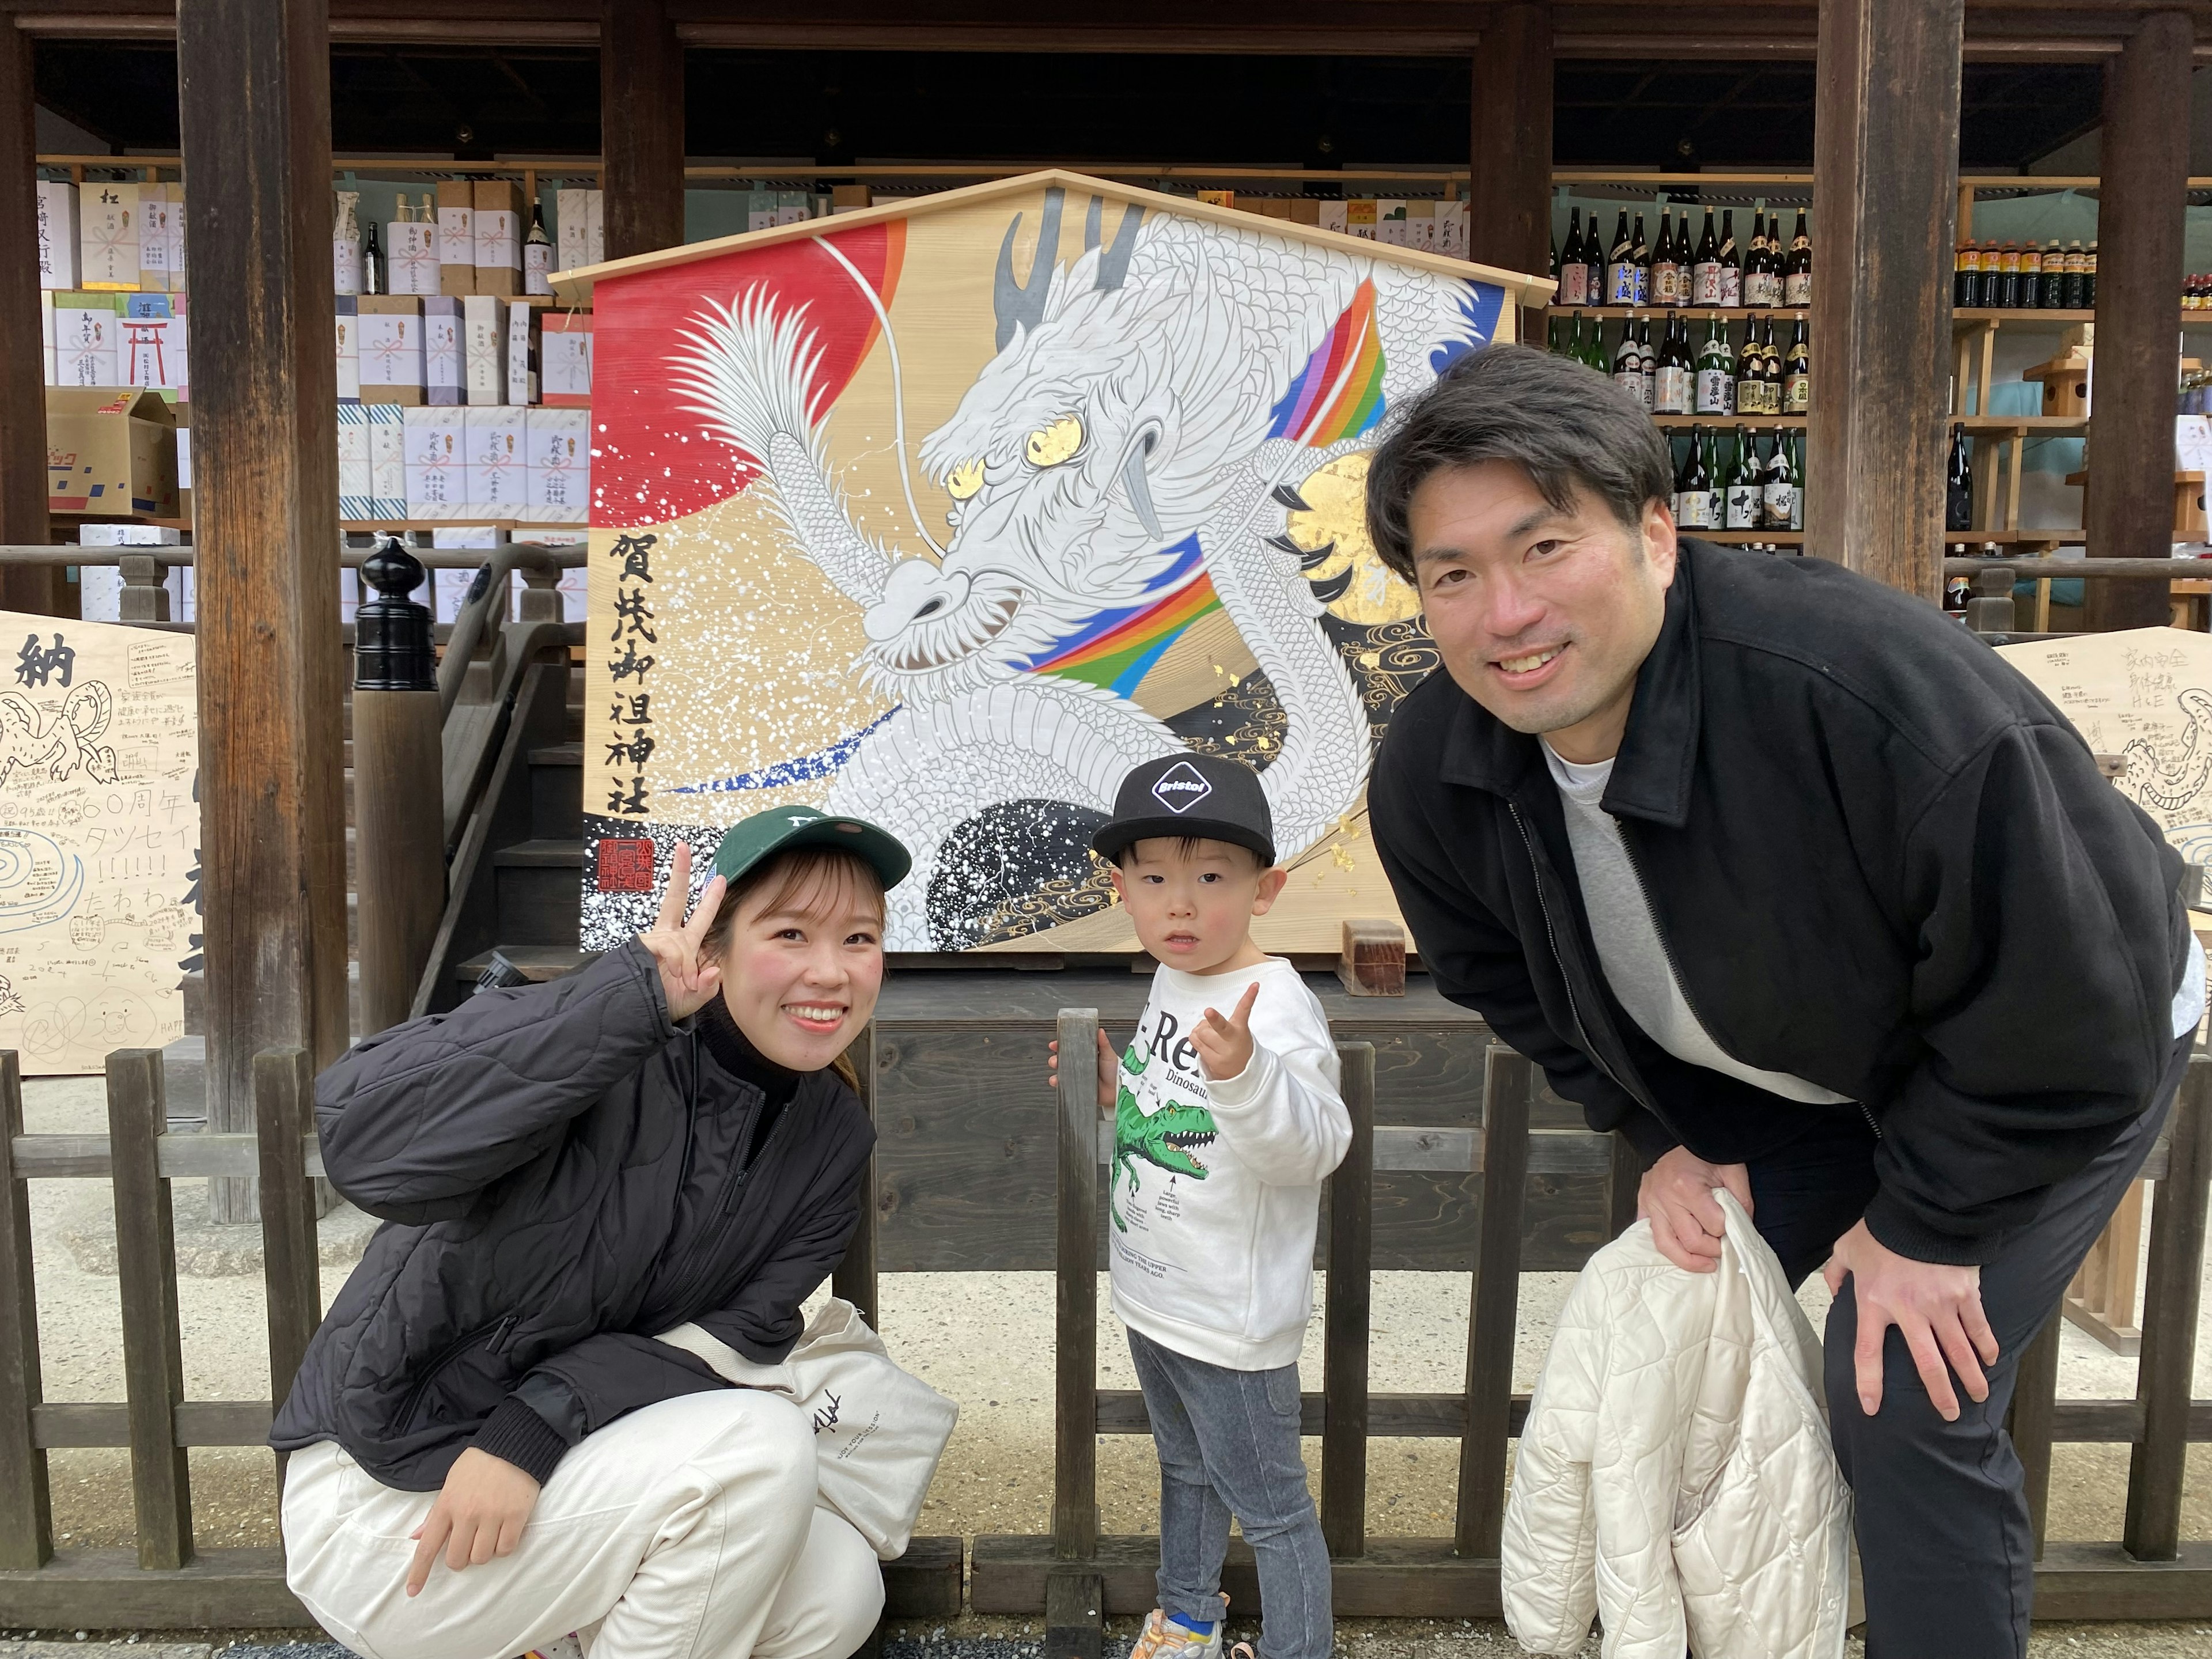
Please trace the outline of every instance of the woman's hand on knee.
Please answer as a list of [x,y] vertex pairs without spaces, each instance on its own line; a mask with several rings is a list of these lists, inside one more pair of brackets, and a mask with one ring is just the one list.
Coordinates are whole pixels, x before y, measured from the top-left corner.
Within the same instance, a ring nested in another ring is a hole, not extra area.
[[471,1446],[460,1454],[422,1526],[412,1534],[418,1542],[404,1587],[409,1596],[419,1595],[441,1549],[450,1569],[457,1571],[514,1553],[541,1490],[537,1480],[513,1463]]
[[1655,1243],[1665,1259],[1687,1271],[1713,1272],[1720,1257],[1724,1215],[1713,1194],[1717,1188],[1729,1191],[1749,1215],[1753,1206],[1745,1164],[1711,1164],[1679,1146],[1665,1153],[1644,1173],[1638,1188],[1638,1217],[1650,1222]]

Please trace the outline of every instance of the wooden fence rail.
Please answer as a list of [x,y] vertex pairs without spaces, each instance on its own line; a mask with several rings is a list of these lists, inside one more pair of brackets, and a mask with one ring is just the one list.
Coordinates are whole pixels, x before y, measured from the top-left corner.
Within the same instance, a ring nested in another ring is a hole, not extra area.
[[[284,1585],[282,1550],[195,1547],[187,1448],[263,1444],[272,1403],[185,1398],[169,1191],[175,1178],[255,1176],[261,1181],[271,1394],[283,1397],[322,1312],[311,1182],[319,1173],[307,1055],[289,1048],[256,1056],[256,1134],[167,1133],[158,1054],[119,1050],[107,1066],[108,1135],[27,1135],[16,1055],[0,1050],[0,1626],[173,1629],[304,1626],[313,1622]],[[1497,1553],[1510,1451],[1528,1403],[1510,1388],[1526,1190],[1547,1173],[1606,1176],[1614,1231],[1632,1217],[1637,1165],[1614,1142],[1582,1131],[1530,1128],[1537,1079],[1527,1060],[1498,1045],[1487,1054],[1480,1131],[1376,1125],[1374,1048],[1339,1045],[1354,1138],[1326,1198],[1323,1388],[1302,1400],[1306,1431],[1322,1439],[1322,1514],[1342,1614],[1494,1618],[1499,1611]],[[2197,1056],[2145,1176],[2156,1181],[2138,1385],[2134,1399],[2057,1401],[2057,1320],[2023,1359],[2013,1426],[2041,1540],[2053,1443],[2067,1440],[2131,1446],[2125,1526],[2120,1542],[2051,1541],[2039,1558],[2037,1614],[2062,1620],[2212,1617],[2212,1546],[2180,1539],[2186,1447],[2212,1438],[2212,1401],[2190,1398],[2212,1161],[2212,1059]],[[1103,1617],[1151,1607],[1156,1540],[1100,1534],[1096,1498],[1096,1437],[1150,1431],[1140,1394],[1097,1387],[1099,1175],[1112,1156],[1094,1102],[1097,1012],[1073,1009],[1057,1022],[1066,1070],[1059,1107],[1054,1492],[1049,1534],[977,1538],[969,1561],[959,1538],[921,1538],[885,1572],[890,1617],[945,1618],[967,1603],[979,1612],[1046,1613],[1053,1656],[1096,1655]],[[1376,1393],[1370,1389],[1368,1342],[1375,1180],[1403,1169],[1479,1175],[1480,1198],[1465,1386],[1455,1393]],[[113,1187],[126,1399],[121,1403],[47,1401],[41,1384],[27,1182],[55,1179],[106,1179]],[[1370,1539],[1365,1532],[1369,1439],[1425,1437],[1460,1442],[1457,1516],[1450,1537]],[[137,1548],[54,1550],[46,1455],[76,1446],[128,1449],[137,1518]],[[878,1323],[876,1172],[862,1175],[862,1219],[833,1286]],[[1250,1553],[1237,1545],[1224,1583],[1244,1613],[1258,1603]],[[872,1027],[853,1051],[871,1115],[884,1059]]]

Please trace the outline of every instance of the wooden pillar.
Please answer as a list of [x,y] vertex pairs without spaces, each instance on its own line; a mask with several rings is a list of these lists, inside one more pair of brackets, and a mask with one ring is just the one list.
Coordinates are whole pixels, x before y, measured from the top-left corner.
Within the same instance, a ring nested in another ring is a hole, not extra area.
[[[2183,277],[2185,183],[2188,173],[2193,30],[2191,16],[2177,10],[2148,15],[2106,70],[2102,136],[2093,439],[2085,519],[2087,550],[2091,556],[2167,557],[2172,551],[2173,392],[2178,374],[2179,296]],[[2089,584],[2087,623],[2093,629],[2163,625],[2168,619],[2168,590],[2159,583],[2097,581]]]
[[[30,38],[15,27],[11,15],[0,12],[0,544],[40,545],[52,540],[46,506],[48,487],[40,283],[35,230],[34,125]],[[60,566],[0,566],[0,608],[62,615]]]
[[1499,8],[1477,45],[1473,67],[1469,258],[1540,276],[1548,270],[1550,246],[1550,191],[1553,131],[1553,29],[1549,5],[1540,0],[1520,0]]
[[[195,491],[210,1128],[240,1132],[252,1128],[252,1057],[263,1048],[298,1046],[319,1068],[348,1044],[342,744],[343,654],[338,611],[334,304],[329,271],[331,125],[327,0],[186,0],[177,16],[180,121],[193,266]],[[217,1219],[251,1219],[251,1182],[227,1178],[213,1182]]]
[[602,0],[600,42],[602,153],[605,163],[605,258],[612,259],[680,245],[684,237],[684,57],[668,17],[665,0]]
[[1814,210],[1822,252],[1814,286],[1811,346],[1819,380],[1809,422],[1806,550],[1936,602],[1940,598],[1948,428],[1943,392],[1949,368],[1954,232],[1956,210],[1963,0],[1821,0],[1816,67]]

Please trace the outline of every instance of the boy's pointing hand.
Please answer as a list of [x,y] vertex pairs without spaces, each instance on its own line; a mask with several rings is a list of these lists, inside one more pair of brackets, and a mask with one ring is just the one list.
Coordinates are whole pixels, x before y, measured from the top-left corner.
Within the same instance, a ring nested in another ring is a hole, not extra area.
[[1223,1080],[1241,1075],[1251,1060],[1254,1048],[1249,1021],[1260,987],[1256,980],[1249,986],[1232,1014],[1225,1020],[1214,1008],[1206,1008],[1202,1020],[1191,1034],[1208,1080]]

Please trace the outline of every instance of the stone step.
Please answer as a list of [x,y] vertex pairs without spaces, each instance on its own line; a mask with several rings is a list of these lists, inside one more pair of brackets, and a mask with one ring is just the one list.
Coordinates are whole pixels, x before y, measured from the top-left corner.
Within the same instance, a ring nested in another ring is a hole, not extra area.
[[497,936],[523,945],[574,946],[579,942],[580,883],[584,852],[580,840],[545,838],[522,842],[498,850],[493,856],[496,896]]

